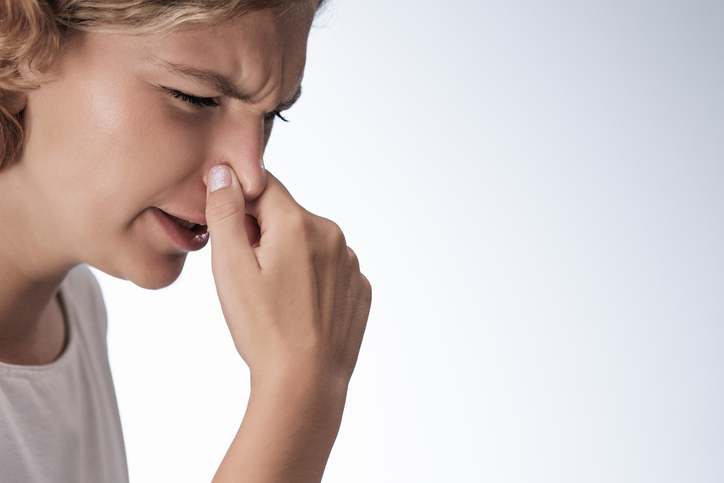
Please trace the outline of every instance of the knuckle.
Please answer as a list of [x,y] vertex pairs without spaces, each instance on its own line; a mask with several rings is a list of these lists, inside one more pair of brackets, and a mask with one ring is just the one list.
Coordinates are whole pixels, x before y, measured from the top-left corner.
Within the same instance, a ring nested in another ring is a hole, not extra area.
[[295,207],[291,206],[287,208],[283,217],[283,223],[285,228],[297,237],[304,236],[307,231],[307,223],[305,210],[297,206]]
[[287,240],[297,243],[304,241],[307,237],[306,232],[307,232],[305,216],[303,208],[295,206],[287,206],[277,219],[280,229],[286,236]]
[[348,247],[346,247],[348,256],[349,259],[352,264],[354,270],[358,272],[360,266],[358,257],[352,248]]
[[299,205],[295,206],[289,206],[285,211],[284,215],[280,218],[280,222],[282,229],[285,234],[289,244],[294,245],[296,250],[314,254],[316,243],[315,234],[316,232],[314,216]]
[[364,274],[360,274],[364,298],[368,306],[371,302],[372,296],[372,288],[370,282]]
[[370,296],[372,291],[371,284],[368,279],[364,274],[360,274],[362,278],[363,285],[370,294]]
[[[348,250],[344,234],[337,223],[309,212],[301,206],[297,205],[287,209],[283,217],[282,222],[284,229],[288,234],[289,238],[313,253],[314,258],[329,259],[335,259],[339,260],[345,258],[345,250]],[[356,262],[356,255],[352,251],[352,260]]]
[[342,249],[347,247],[346,240],[341,228],[334,221],[324,218],[319,218],[323,241],[326,247],[330,249]]

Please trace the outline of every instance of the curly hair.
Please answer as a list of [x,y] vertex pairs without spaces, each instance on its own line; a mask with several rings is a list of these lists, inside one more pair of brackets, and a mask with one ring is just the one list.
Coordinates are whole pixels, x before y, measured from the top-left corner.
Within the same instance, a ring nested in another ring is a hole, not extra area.
[[312,3],[304,0],[0,0],[0,170],[11,164],[22,153],[23,133],[21,113],[12,114],[10,106],[19,95],[40,87],[28,73],[31,69],[41,72],[50,66],[64,45],[80,32],[109,31],[140,35],[214,25],[251,11],[303,4],[309,4],[318,10],[326,0],[316,0]]

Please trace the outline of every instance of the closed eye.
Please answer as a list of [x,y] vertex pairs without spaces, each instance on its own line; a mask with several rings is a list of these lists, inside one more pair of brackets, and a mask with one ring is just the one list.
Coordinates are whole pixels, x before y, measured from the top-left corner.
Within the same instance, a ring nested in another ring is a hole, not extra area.
[[265,114],[265,122],[273,122],[275,118],[277,118],[285,122],[289,122],[289,120],[284,117],[281,113],[282,111],[278,109],[277,110],[271,111]]
[[216,107],[220,105],[212,98],[195,96],[175,89],[164,87],[162,88],[167,91],[169,95],[175,98],[183,101],[190,105],[196,109],[200,109],[206,107]]
[[[177,99],[179,99],[191,105],[193,108],[198,109],[205,107],[216,107],[220,105],[212,98],[195,96],[175,89],[161,86],[166,90],[169,95]],[[290,122],[281,113],[283,109],[276,109],[265,114],[264,122],[273,122],[275,118],[277,118],[285,122]]]

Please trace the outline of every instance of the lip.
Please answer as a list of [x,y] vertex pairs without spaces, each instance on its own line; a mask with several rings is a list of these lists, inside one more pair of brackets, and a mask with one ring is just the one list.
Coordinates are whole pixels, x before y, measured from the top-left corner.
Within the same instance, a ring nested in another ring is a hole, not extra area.
[[[207,243],[209,239],[208,229],[206,225],[200,224],[192,230],[186,229],[177,224],[168,214],[159,208],[153,207],[151,211],[169,238],[180,248],[185,251],[196,251],[202,249]],[[195,223],[192,219],[190,221]]]

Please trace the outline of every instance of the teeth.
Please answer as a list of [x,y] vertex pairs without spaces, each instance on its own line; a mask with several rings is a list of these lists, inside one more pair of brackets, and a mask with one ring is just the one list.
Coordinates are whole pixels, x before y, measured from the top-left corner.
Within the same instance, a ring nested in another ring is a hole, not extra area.
[[197,224],[172,216],[171,217],[177,224],[183,228],[190,230],[194,228]]

